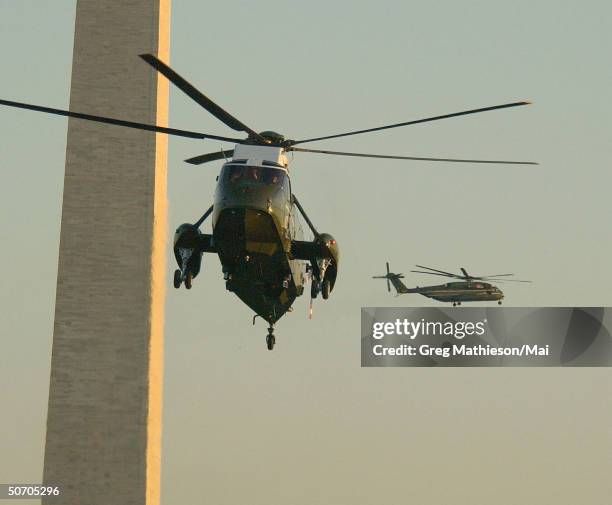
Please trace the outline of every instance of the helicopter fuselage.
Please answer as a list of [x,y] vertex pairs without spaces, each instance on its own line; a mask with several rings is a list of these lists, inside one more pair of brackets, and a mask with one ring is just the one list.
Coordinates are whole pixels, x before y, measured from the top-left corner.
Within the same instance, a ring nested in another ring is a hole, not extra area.
[[498,301],[504,298],[503,292],[498,288],[488,283],[471,281],[465,282],[452,282],[440,285],[423,287],[419,287],[409,290],[409,292],[417,293],[429,298],[444,302],[460,302],[483,301]]
[[[307,268],[309,263],[311,282],[311,297],[316,298],[319,292],[327,299],[335,284],[338,269],[339,251],[336,241],[331,235],[317,231],[292,191],[285,153],[282,147],[243,144],[235,146],[232,159],[225,162],[217,179],[213,205],[195,224],[185,223],[177,228],[174,239],[174,254],[180,269],[175,271],[174,287],[178,288],[183,283],[190,290],[192,281],[199,273],[204,252],[217,254],[220,260],[227,289],[235,294],[259,316],[269,322],[269,345],[273,345],[272,331],[274,323],[288,311],[297,297],[303,294]],[[299,214],[305,218],[314,236],[312,240],[304,240]],[[202,233],[199,228],[205,219],[212,214],[212,235]]]
[[214,246],[221,262],[227,289],[235,294],[261,317],[272,323],[280,318],[303,292],[305,261],[291,259],[291,245],[293,240],[302,240],[302,230],[292,201],[290,179],[286,168],[287,164],[281,147],[248,146],[236,146],[233,159],[224,164],[220,173],[214,199],[212,219]]
[[389,292],[392,284],[398,294],[418,294],[442,302],[451,302],[454,306],[459,305],[463,302],[475,302],[496,301],[501,305],[504,294],[498,287],[485,281],[485,279],[500,282],[531,282],[526,280],[507,279],[507,277],[515,275],[510,273],[491,276],[481,276],[477,277],[469,275],[465,268],[461,268],[462,276],[420,265],[416,266],[424,270],[413,270],[413,272],[463,279],[461,280],[437,285],[409,288],[402,282],[404,275],[391,272],[387,261],[387,275],[374,276],[375,279],[386,279]]

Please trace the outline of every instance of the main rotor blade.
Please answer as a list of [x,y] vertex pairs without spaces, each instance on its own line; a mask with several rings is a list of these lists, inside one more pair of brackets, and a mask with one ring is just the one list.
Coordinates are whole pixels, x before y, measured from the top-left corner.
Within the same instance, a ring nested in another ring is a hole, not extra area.
[[537,165],[538,163],[533,162],[513,161],[491,160],[461,159],[438,158],[426,157],[415,157],[359,153],[330,151],[328,150],[318,150],[295,147],[289,147],[285,150],[290,151],[316,153],[334,155],[371,158],[386,159],[408,160],[425,161],[453,162],[470,163],[506,164],[531,165]]
[[433,275],[443,276],[444,277],[460,279],[464,279],[464,277],[453,274],[438,273],[434,272],[423,271],[411,270],[411,272],[418,273]]
[[196,165],[202,164],[208,162],[224,159],[227,157],[232,157],[234,150],[229,150],[225,151],[223,150],[216,152],[208,153],[184,160],[185,162]]
[[512,276],[516,274],[495,274],[493,275],[487,275],[479,277],[475,277],[478,278],[490,278],[499,277]]
[[141,54],[140,57],[163,75],[182,91],[186,94],[210,113],[229,127],[237,131],[242,131],[248,133],[250,137],[255,138],[261,142],[266,143],[264,139],[256,132],[237,119],[207,97],[172,69],[152,54]]
[[360,130],[344,133],[308,139],[293,142],[292,145],[329,139],[359,134],[372,132],[399,127],[433,121],[471,114],[495,110],[512,107],[527,105],[531,103],[527,101],[520,101],[511,103],[475,109],[459,112],[426,118],[399,123],[378,127]]
[[35,105],[5,100],[0,100],[0,105],[8,106],[47,113],[97,122],[137,129],[162,133],[170,135],[200,139],[211,139],[232,142],[242,143],[244,139],[235,139],[208,134],[153,125],[116,119],[112,118],[57,109]]
[[441,273],[456,277],[461,277],[456,274],[455,274],[437,269],[420,265],[417,264],[416,267],[425,269]]
[[503,283],[508,282],[513,282],[528,283],[532,283],[532,281],[528,280],[505,279],[491,279],[485,278],[482,280],[489,281],[495,283],[499,282]]
[[474,278],[468,274],[466,270],[462,267],[460,269],[464,275],[466,279],[467,278]]

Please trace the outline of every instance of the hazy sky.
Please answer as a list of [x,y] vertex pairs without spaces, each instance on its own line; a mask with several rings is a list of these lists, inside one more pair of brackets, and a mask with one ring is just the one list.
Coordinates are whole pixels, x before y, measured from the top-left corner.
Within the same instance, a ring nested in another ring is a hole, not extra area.
[[[425,297],[388,295],[383,282],[371,280],[390,261],[393,270],[407,273],[415,263],[455,271],[462,266],[476,274],[513,272],[533,285],[504,285],[507,306],[612,305],[612,235],[610,228],[612,73],[612,8],[608,2],[527,1],[329,2],[210,2],[174,0],[170,64],[224,108],[258,130],[273,129],[295,139],[318,136],[525,99],[535,105],[310,145],[315,148],[421,156],[531,160],[541,162],[538,167],[381,161],[299,154],[291,166],[292,186],[318,228],[336,236],[342,253],[338,282],[329,302],[316,301],[313,321],[308,321],[306,296],[278,323],[275,352],[265,350],[265,324],[251,325],[252,312],[225,289],[217,257],[205,256],[203,271],[190,292],[170,290],[167,297],[162,503],[234,504],[246,500],[253,504],[388,504],[413,501],[423,504],[604,503],[611,494],[612,410],[609,400],[612,383],[608,370],[516,369],[360,369],[360,306],[432,305]],[[41,479],[66,137],[66,119],[0,108],[0,279],[0,482],[35,482]],[[1,98],[64,108],[68,106],[75,1],[0,0]],[[169,158],[170,226],[195,219],[210,205],[220,163],[193,167],[181,160],[220,148],[219,142],[171,139]],[[225,135],[232,132],[183,95],[171,89],[170,126]],[[428,279],[408,273],[406,283],[423,285]],[[168,274],[174,269],[169,249]]]

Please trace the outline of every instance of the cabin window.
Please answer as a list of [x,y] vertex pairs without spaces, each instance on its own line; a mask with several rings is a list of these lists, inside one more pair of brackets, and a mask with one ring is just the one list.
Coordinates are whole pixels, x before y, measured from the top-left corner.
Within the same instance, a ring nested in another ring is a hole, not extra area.
[[253,183],[257,183],[270,186],[282,186],[286,176],[285,171],[277,168],[262,166],[229,165],[225,169],[225,181],[231,184],[235,184],[244,182]]

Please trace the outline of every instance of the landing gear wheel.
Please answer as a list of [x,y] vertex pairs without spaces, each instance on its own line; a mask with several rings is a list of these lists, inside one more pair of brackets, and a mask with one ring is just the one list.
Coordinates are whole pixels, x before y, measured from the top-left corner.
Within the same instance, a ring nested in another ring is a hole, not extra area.
[[498,305],[502,305],[502,301],[498,301]]
[[457,305],[460,306],[461,304],[461,302],[457,302]]
[[187,289],[191,289],[192,287],[193,274],[190,272],[188,272],[185,277],[184,284],[185,282],[185,288]]
[[455,307],[457,305],[454,301],[453,303],[453,307]]
[[326,300],[330,297],[329,296],[331,289],[331,285],[329,280],[324,280],[322,284],[321,292],[322,294],[322,298]]
[[311,297],[312,299],[316,299],[320,291],[320,284],[319,280],[313,278],[311,284]]
[[177,269],[177,270],[174,271],[174,275],[173,284],[176,289],[180,288],[182,281],[181,275],[181,271]]
[[267,350],[273,350],[275,343],[275,337],[273,334],[268,334],[266,337]]

